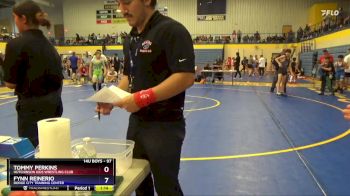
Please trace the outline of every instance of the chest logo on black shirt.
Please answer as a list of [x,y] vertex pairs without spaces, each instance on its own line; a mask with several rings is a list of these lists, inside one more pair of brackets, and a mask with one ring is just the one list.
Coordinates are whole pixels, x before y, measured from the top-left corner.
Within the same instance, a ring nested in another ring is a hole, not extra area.
[[140,50],[141,53],[152,53],[152,49],[151,51],[150,47],[152,44],[153,43],[149,40],[145,40],[142,44],[142,48]]

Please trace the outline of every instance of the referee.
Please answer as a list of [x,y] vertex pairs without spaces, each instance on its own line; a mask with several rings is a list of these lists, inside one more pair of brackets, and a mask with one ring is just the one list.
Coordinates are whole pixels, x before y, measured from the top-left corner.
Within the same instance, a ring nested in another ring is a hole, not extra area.
[[132,29],[124,44],[125,65],[122,79],[119,84],[120,88],[127,90],[130,82],[132,95],[114,104],[98,104],[96,110],[104,114],[109,114],[114,105],[131,112],[127,134],[127,139],[135,140],[134,158],[140,158],[149,160],[154,181],[151,174],[145,179],[136,191],[136,195],[154,195],[154,185],[158,195],[183,195],[178,179],[181,150],[185,134],[185,121],[183,113],[185,90],[194,84],[194,52],[191,37],[189,33],[182,24],[155,11],[156,0],[118,0],[119,8],[128,22]]

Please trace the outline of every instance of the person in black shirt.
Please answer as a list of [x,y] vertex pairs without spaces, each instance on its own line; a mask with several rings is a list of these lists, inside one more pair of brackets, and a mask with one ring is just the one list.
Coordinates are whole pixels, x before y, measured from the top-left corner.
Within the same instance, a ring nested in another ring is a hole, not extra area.
[[236,72],[234,77],[236,78],[237,76],[238,73],[241,80],[242,76],[241,73],[239,69],[240,63],[240,56],[238,51],[236,54],[236,57],[234,63],[234,68]]
[[[276,87],[276,86],[278,79],[279,66],[276,60],[275,59],[283,55],[286,55],[288,61],[290,61],[290,56],[291,50],[289,49],[283,49],[282,52],[275,57],[272,58],[272,62],[271,62],[274,67],[275,72],[274,73],[273,80],[271,85],[270,92],[273,93]],[[285,80],[284,87],[284,92],[287,93],[286,88],[287,84],[287,80]]]
[[[118,86],[122,89],[127,90],[130,83],[133,94],[114,104],[98,104],[95,110],[104,114],[109,114],[114,106],[126,109],[131,112],[127,134],[127,139],[135,140],[134,158],[141,158],[149,160],[151,169],[154,179],[154,184],[158,195],[183,195],[178,178],[182,144],[185,136],[185,122],[183,114],[185,94],[185,90],[193,85],[195,77],[194,62],[194,51],[191,36],[182,24],[168,17],[162,15],[155,10],[156,0],[118,0],[119,8],[129,24],[133,28],[124,43],[123,51],[125,56],[123,77]],[[154,195],[154,190],[152,176],[148,175],[136,191],[136,195]]]
[[298,68],[297,61],[296,63],[296,58],[292,58],[292,61],[290,66],[291,66],[290,81],[290,82],[295,83],[297,78],[296,72],[297,73],[298,71],[298,73],[300,72]]
[[240,72],[244,71],[244,75],[245,75],[245,71],[248,64],[248,60],[245,56],[241,62],[242,68],[240,71]]
[[321,70],[322,75],[321,76],[321,93],[320,91],[319,95],[324,95],[327,79],[329,79],[330,83],[328,86],[329,90],[330,91],[332,95],[334,95],[333,86],[333,82],[334,78],[335,70],[333,63],[330,62],[330,57],[328,56],[326,56],[324,62],[322,63],[320,68]]
[[5,85],[10,88],[14,89],[18,99],[16,106],[18,117],[18,135],[21,137],[26,137],[30,139],[34,146],[38,146],[38,134],[37,121],[48,118],[59,117],[62,115],[63,109],[61,97],[62,84],[63,76],[62,72],[61,59],[56,50],[45,37],[38,26],[43,26],[50,27],[50,23],[46,18],[40,7],[32,1],[24,1],[13,8],[15,22],[21,36],[8,42],[6,49],[6,53],[4,65],[4,75]]
[[113,59],[114,70],[118,73],[119,73],[120,67],[120,65],[121,63],[117,53],[115,53],[115,55]]

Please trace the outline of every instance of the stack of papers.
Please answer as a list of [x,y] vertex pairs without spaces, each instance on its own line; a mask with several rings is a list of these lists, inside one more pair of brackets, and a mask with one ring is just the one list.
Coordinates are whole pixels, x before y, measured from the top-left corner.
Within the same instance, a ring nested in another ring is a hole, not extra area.
[[105,87],[100,90],[92,96],[84,100],[86,101],[102,103],[114,103],[132,94],[123,90],[113,85],[109,87]]
[[0,136],[0,143],[1,143],[10,139],[12,137],[8,136]]

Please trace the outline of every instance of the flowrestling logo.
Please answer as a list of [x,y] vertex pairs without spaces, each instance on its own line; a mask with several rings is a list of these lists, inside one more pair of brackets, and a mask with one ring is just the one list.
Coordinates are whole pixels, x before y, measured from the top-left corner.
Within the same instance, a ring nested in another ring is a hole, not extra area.
[[339,14],[339,10],[321,10],[322,16],[325,17],[330,15],[331,16],[338,16]]

